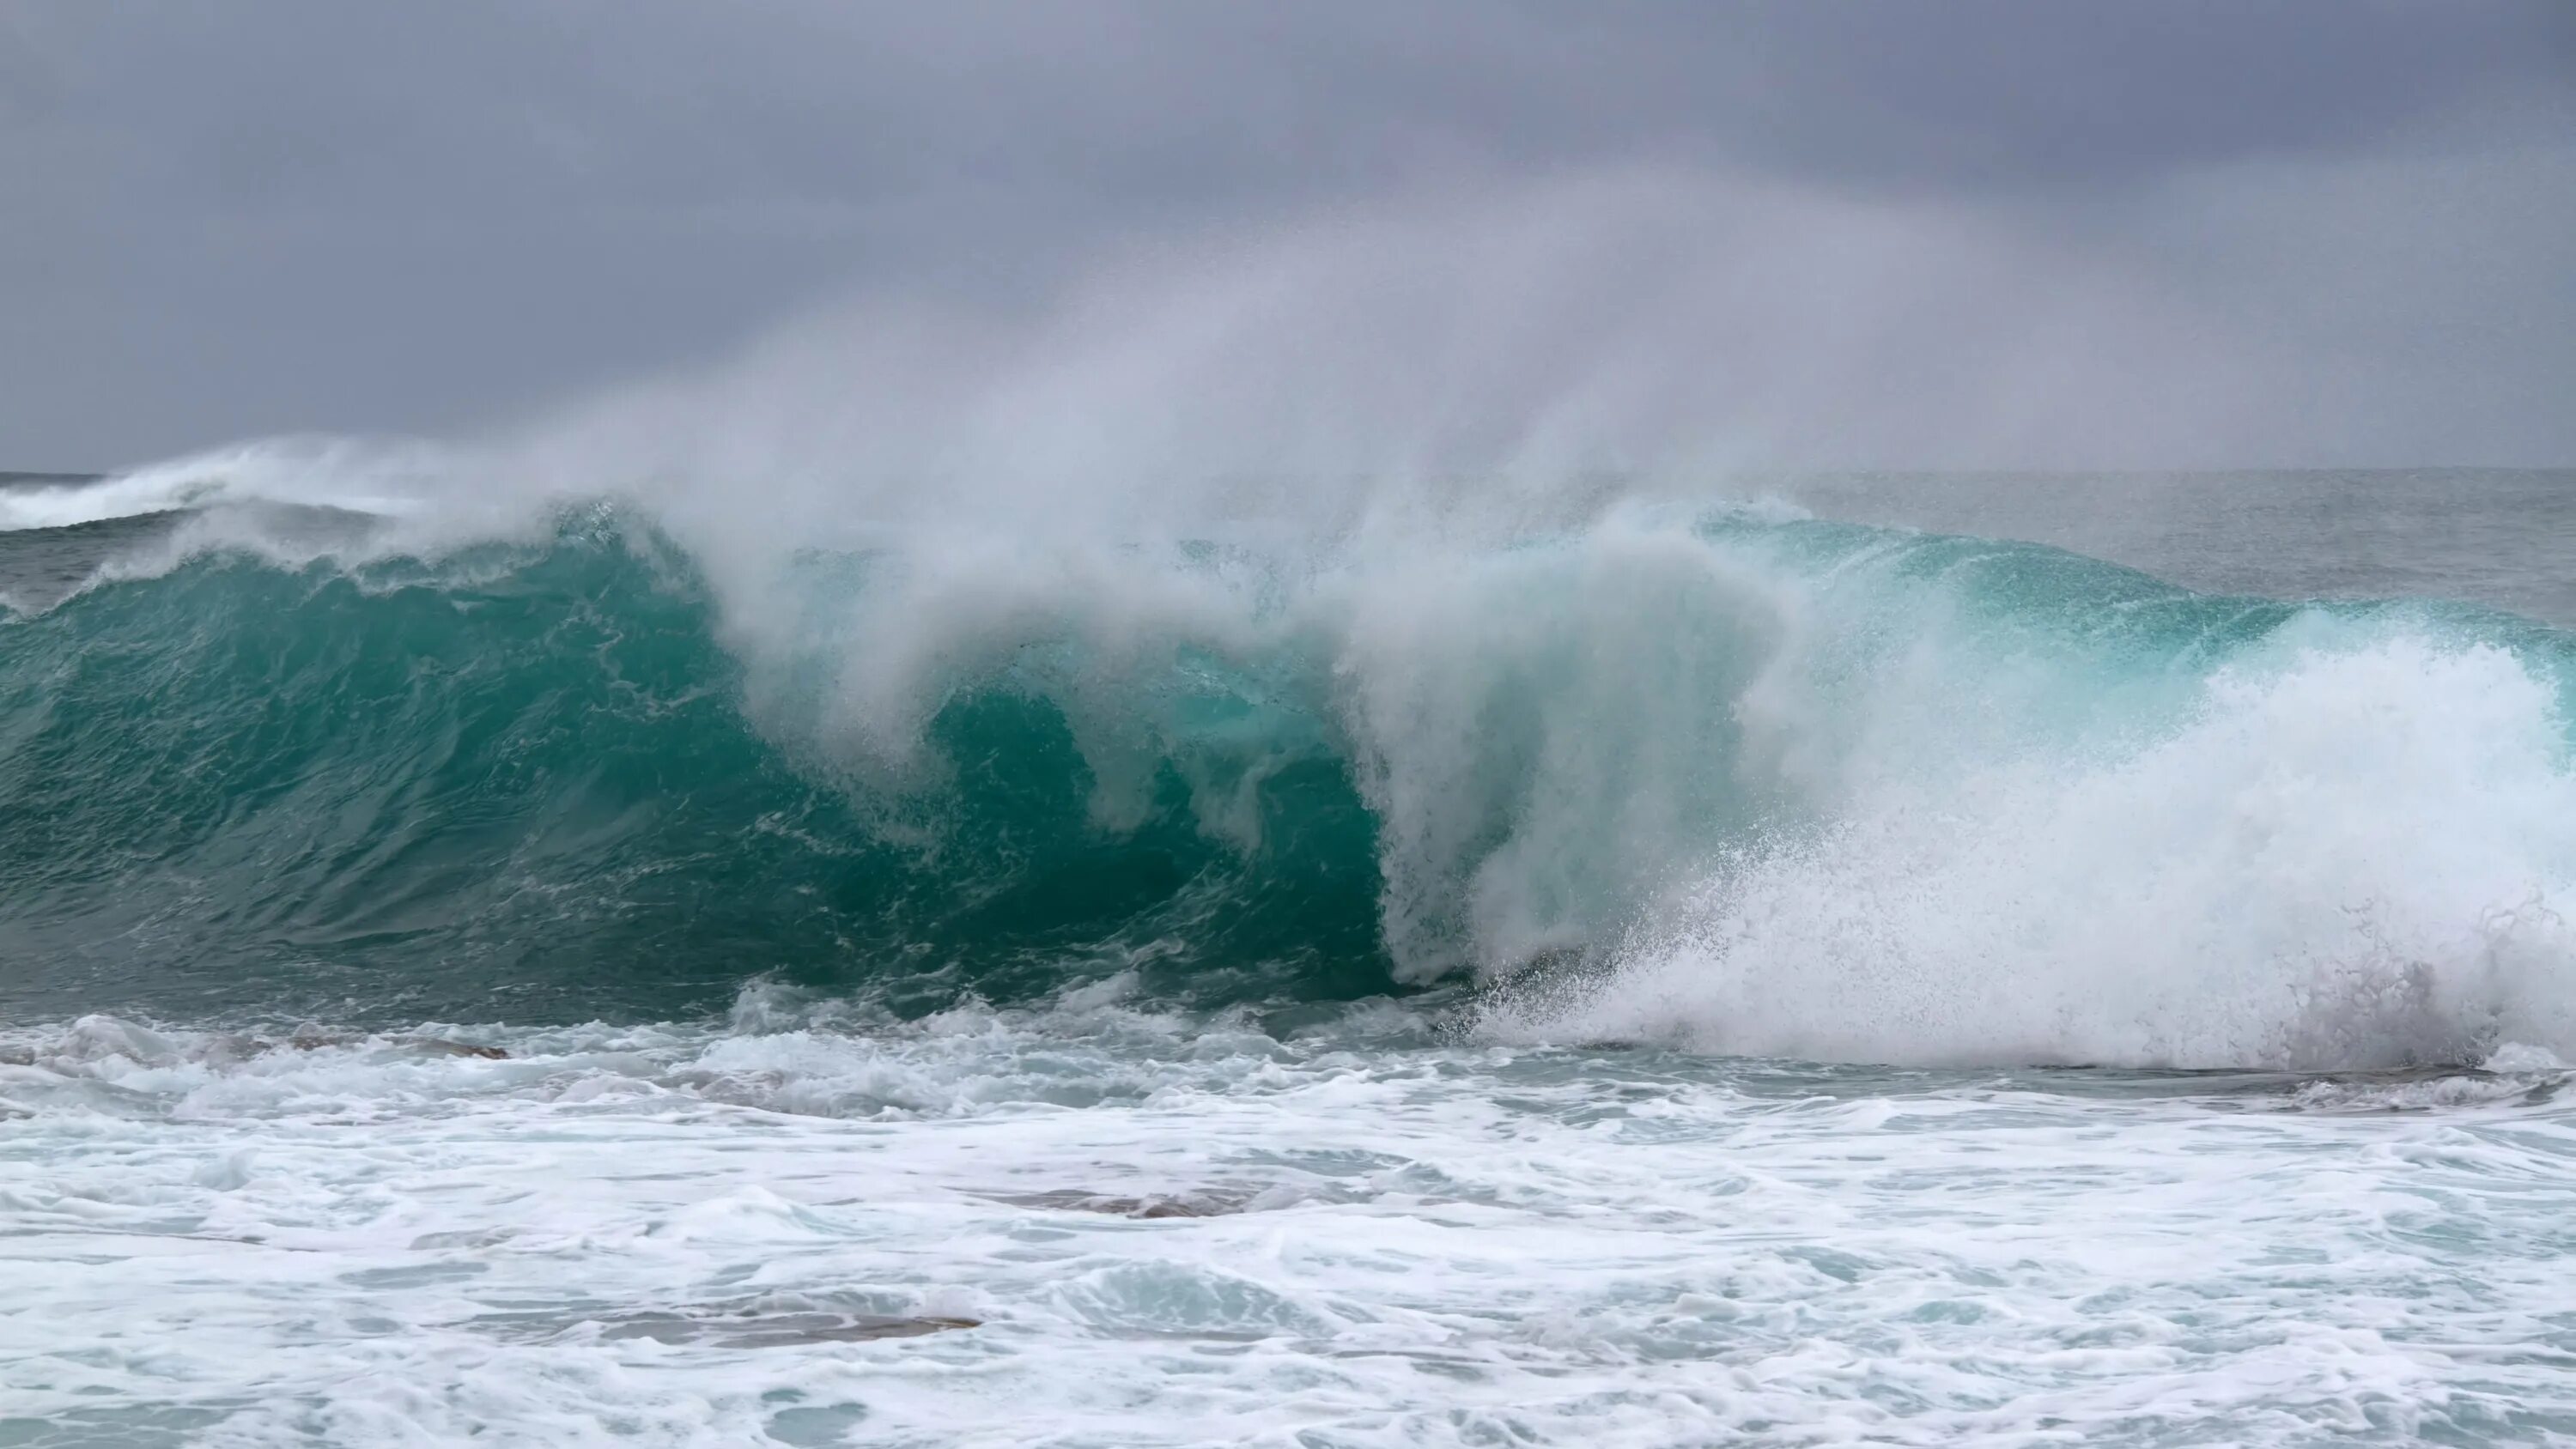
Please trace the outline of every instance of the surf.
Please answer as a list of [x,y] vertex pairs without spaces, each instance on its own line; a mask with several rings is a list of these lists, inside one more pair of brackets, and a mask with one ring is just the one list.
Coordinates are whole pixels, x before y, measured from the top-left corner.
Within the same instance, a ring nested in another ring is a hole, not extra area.
[[366,1024],[674,1018],[718,1010],[756,979],[866,994],[918,1015],[969,1000],[1026,1001],[1122,973],[1174,1004],[1333,1001],[1467,983],[1459,1029],[1499,1041],[1650,1040],[1704,1051],[1884,1062],[2366,1069],[2476,1060],[2503,1043],[2576,1048],[2564,911],[2576,888],[2570,638],[2509,614],[2420,602],[2320,604],[2197,595],[2119,566],[2036,545],[1825,522],[1784,507],[1621,500],[1513,530],[969,533],[912,521],[749,552],[698,514],[630,496],[558,502],[505,528],[323,505],[328,493],[191,492],[163,477],[0,537],[85,569],[0,623],[0,864],[17,884],[0,908],[17,1015],[129,1012]]

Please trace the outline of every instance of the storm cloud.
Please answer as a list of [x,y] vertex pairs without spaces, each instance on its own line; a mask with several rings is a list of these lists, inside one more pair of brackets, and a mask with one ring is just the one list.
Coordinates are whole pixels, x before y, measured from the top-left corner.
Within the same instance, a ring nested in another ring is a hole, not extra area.
[[[1349,392],[1281,378],[1277,319],[1125,376],[1167,383],[1206,417],[1210,370],[1302,400],[1242,434],[1292,457],[1336,409],[1449,404],[1473,466],[1576,400],[1608,453],[1713,447],[1752,463],[2135,466],[2241,463],[2567,463],[2576,449],[2576,13],[2559,3],[1719,4],[946,5],[585,3],[109,5],[29,0],[0,16],[0,465],[104,467],[245,436],[294,431],[456,434],[520,428],[651,377],[660,415],[709,418],[758,378],[791,394],[850,387],[856,350],[893,395],[937,394],[926,415],[995,424],[988,386],[914,378],[882,339],[981,329],[1097,360],[1103,295],[1150,315],[1285,267],[1327,315],[1423,296],[1404,335],[1363,314],[1326,338],[1308,318],[1287,354],[1342,375],[1363,357],[1408,363],[1410,384]],[[1477,365],[1464,385],[1434,377],[1469,332],[1497,346],[1581,346],[1605,369]],[[1025,346],[990,340],[958,367],[1026,378]],[[1496,233],[1558,238],[1529,252],[1479,243],[1463,270],[1446,259]],[[1373,426],[1418,451],[1423,430]]]

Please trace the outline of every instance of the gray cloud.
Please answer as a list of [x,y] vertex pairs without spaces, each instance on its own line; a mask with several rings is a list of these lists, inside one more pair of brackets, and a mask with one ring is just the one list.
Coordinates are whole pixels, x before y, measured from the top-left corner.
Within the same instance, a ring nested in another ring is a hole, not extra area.
[[[2055,286],[2063,317],[2165,317],[2152,346],[2106,340],[2096,385],[2197,420],[2186,318],[2209,318],[2211,376],[2258,372],[2284,402],[2271,427],[2225,432],[2245,452],[2423,460],[2566,460],[2576,445],[2564,408],[2576,315],[2566,196],[2576,31],[2563,4],[2369,0],[1544,6],[1530,3],[950,5],[547,3],[119,5],[33,0],[0,22],[0,428],[11,466],[101,465],[270,430],[469,430],[719,349],[832,293],[935,293],[972,308],[1031,302],[1129,237],[1233,236],[1432,192],[1644,165],[1845,199],[1886,214],[1973,216],[1994,265],[1915,271],[1911,286],[1958,289],[1960,345],[2013,353],[1994,386],[2049,366],[1977,328],[1979,302],[2027,320]],[[1880,344],[1932,350],[1934,299],[1882,291]],[[1834,367],[1815,358],[1816,379],[1766,429],[1785,438],[1829,431]],[[1999,455],[2074,447],[2083,430],[1978,426]],[[1852,358],[1855,378],[1937,372],[1928,356]],[[1928,427],[1862,426],[1890,448],[1931,447]],[[2137,427],[2118,452],[2152,453],[2184,428]],[[1843,410],[1894,405],[1884,382],[1853,385]],[[1818,296],[1865,282],[1823,268],[1802,274]],[[1756,254],[1819,240],[1730,238]]]

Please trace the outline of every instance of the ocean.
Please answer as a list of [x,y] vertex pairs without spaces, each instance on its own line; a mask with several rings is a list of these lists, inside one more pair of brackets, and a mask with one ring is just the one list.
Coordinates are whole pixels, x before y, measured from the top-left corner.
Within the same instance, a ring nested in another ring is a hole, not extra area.
[[2576,471],[1747,476],[1650,491],[1592,478],[1487,509],[1455,481],[1404,508],[1284,507],[1295,487],[1243,484],[1225,512],[1069,528],[1062,509],[833,510],[703,481],[549,492],[339,447],[234,451],[104,479],[0,477],[0,1440],[15,1446],[531,1443],[877,1445],[2505,1444],[2576,1440],[2576,568]]

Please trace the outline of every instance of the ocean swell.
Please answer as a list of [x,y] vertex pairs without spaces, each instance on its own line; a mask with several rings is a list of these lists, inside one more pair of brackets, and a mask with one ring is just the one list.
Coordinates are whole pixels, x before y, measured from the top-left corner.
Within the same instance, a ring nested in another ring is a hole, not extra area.
[[1731,1052],[1885,1061],[2347,1066],[2469,1061],[2505,1042],[2576,1051],[2576,946],[2561,918],[2576,890],[2570,640],[2513,617],[2430,604],[2307,605],[2198,596],[2104,563],[2036,546],[1828,524],[1775,510],[1621,508],[1514,538],[1069,540],[894,529],[860,545],[783,549],[753,564],[630,502],[563,508],[541,529],[427,550],[355,545],[347,521],[258,519],[176,536],[57,495],[0,564],[32,578],[34,549],[89,550],[89,572],[0,623],[0,938],[13,1014],[327,1018],[334,1021],[662,1019],[719,1008],[753,977],[871,994],[901,1009],[1037,997],[1121,971],[1176,1003],[1327,1000],[1469,981],[1468,1028],[1507,1040],[1650,1039]]

